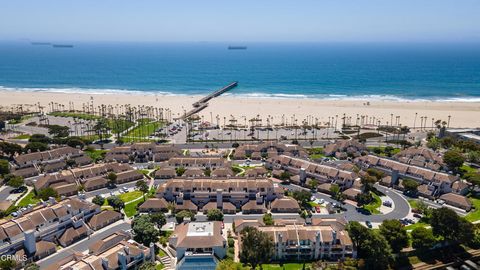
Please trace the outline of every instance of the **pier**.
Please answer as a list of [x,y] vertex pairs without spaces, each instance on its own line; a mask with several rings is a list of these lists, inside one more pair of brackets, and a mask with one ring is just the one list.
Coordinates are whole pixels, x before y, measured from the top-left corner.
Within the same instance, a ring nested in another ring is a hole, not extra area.
[[234,88],[238,85],[238,82],[236,80],[228,85],[206,96],[201,99],[193,104],[193,107],[200,107],[203,103],[207,103],[209,100],[222,94]]
[[224,93],[234,88],[238,85],[238,81],[234,81],[226,86],[209,94],[198,101],[192,104],[194,108],[186,113],[180,117],[175,119],[179,119],[184,120],[206,108],[208,105],[208,101],[209,101],[214,98],[219,96]]

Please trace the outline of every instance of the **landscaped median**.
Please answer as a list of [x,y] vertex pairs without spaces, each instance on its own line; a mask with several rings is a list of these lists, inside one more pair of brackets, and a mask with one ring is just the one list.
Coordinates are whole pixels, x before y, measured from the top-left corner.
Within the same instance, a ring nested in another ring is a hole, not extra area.
[[371,192],[371,193],[373,197],[373,201],[368,204],[363,206],[363,208],[369,211],[370,213],[375,214],[381,214],[379,210],[377,210],[381,207],[382,201],[378,195],[373,192]]

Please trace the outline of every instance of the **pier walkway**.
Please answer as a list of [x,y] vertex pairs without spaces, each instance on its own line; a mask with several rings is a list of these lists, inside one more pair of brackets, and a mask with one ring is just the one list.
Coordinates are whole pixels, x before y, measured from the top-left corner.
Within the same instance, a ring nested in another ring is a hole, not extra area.
[[183,115],[180,117],[176,119],[179,119],[184,120],[206,108],[208,105],[208,101],[209,101],[214,98],[219,96],[224,93],[234,88],[238,85],[238,81],[234,81],[226,86],[209,94],[193,104],[193,109],[187,112]]

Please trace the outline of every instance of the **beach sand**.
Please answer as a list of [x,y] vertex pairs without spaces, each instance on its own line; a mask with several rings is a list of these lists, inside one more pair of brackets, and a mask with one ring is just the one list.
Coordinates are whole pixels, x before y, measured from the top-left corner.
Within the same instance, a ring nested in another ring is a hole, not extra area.
[[[391,121],[391,113],[395,122],[395,116],[400,116],[400,124],[413,127],[417,112],[416,127],[420,125],[422,115],[427,117],[427,126],[431,126],[432,118],[447,121],[450,115],[450,127],[480,127],[480,102],[452,102],[430,101],[393,101],[371,100],[367,106],[367,100],[332,100],[310,99],[248,98],[234,96],[220,96],[210,101],[208,107],[200,113],[206,121],[214,120],[218,114],[223,124],[223,118],[229,119],[232,115],[242,124],[245,116],[247,120],[258,115],[265,120],[270,115],[273,119],[272,123],[281,123],[283,114],[289,123],[294,114],[299,123],[308,116],[323,123],[328,121],[330,117],[338,116],[338,123],[341,125],[343,114],[352,118],[353,124],[357,115],[366,115],[372,117],[384,124]],[[173,117],[178,116],[191,109],[194,102],[201,98],[200,96],[172,96],[147,94],[119,93],[96,94],[44,92],[10,91],[0,91],[0,106],[8,106],[22,104],[39,104],[47,108],[51,101],[64,104],[67,109],[69,102],[73,102],[76,109],[82,109],[82,103],[88,103],[93,96],[94,107],[102,104],[121,105],[125,104],[153,106],[172,109]]]

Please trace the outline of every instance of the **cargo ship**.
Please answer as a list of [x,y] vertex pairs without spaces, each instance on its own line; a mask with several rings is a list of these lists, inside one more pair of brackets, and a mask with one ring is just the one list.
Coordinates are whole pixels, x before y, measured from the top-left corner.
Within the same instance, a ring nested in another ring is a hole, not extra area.
[[228,46],[228,50],[246,50],[247,48],[247,46]]
[[73,48],[74,46],[70,44],[52,44],[52,47],[57,48]]

